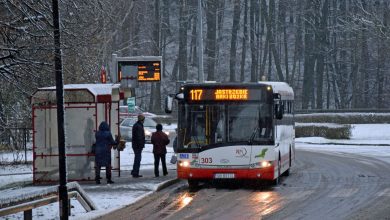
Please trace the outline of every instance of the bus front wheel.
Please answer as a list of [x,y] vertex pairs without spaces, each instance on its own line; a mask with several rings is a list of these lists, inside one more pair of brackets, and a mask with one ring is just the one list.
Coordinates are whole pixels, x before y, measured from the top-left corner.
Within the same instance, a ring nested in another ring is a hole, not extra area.
[[283,174],[283,176],[289,176],[290,174],[290,170],[292,163],[291,159],[292,161],[291,153],[291,149],[290,147],[289,156],[289,167]]
[[192,190],[197,189],[199,185],[199,181],[191,179],[188,179],[188,181],[189,189]]
[[279,156],[278,163],[278,175],[273,181],[273,185],[275,185],[275,186],[279,185],[280,181],[281,171],[281,161]]

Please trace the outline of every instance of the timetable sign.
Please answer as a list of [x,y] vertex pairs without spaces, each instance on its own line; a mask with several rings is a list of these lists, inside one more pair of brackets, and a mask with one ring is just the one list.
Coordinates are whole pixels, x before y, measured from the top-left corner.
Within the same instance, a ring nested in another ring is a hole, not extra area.
[[161,81],[161,61],[157,60],[149,61],[140,61],[136,60],[134,61],[130,61],[124,60],[126,61],[118,61],[118,77],[119,81],[126,79],[126,80],[142,82],[157,82]]
[[160,62],[149,62],[151,63],[147,63],[144,65],[138,65],[138,71],[137,78],[139,82],[143,82],[148,81],[146,82],[155,81],[160,81],[161,79],[161,71]]

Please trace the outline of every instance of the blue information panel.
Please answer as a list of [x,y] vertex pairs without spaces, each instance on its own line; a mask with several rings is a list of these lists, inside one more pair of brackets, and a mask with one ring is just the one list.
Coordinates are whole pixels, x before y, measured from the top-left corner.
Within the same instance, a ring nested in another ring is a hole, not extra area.
[[130,113],[135,111],[135,97],[129,97],[128,99],[127,97],[128,112]]

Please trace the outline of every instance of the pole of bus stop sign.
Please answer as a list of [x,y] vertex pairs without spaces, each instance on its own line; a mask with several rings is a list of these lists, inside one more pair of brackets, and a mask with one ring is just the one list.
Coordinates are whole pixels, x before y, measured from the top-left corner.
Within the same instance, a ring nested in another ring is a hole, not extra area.
[[69,209],[67,188],[66,169],[65,141],[64,106],[64,95],[63,84],[62,61],[62,56],[60,36],[59,15],[58,0],[52,0],[53,14],[54,38],[54,54],[56,82],[57,111],[58,140],[59,160],[59,200],[60,220],[68,220]]

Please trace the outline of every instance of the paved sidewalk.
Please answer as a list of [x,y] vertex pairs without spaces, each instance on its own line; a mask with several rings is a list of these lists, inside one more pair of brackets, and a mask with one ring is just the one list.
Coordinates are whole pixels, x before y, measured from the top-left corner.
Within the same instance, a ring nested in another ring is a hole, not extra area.
[[157,187],[161,184],[168,181],[174,180],[177,178],[176,167],[175,165],[168,165],[168,176],[163,176],[160,167],[160,176],[155,178],[154,174],[154,170],[152,168],[148,168],[143,170],[141,168],[140,173],[143,177],[137,178],[131,177],[131,170],[121,170],[120,176],[118,176],[118,172],[114,172],[112,173],[114,184],[106,184],[105,171],[102,171],[101,175],[103,179],[101,179],[101,184],[97,184],[93,181],[87,182],[78,182],[88,193],[88,189],[100,188],[104,189],[117,188],[123,187],[128,189],[130,188],[143,190],[142,189],[148,190],[152,188],[144,188],[141,186],[153,186]]

